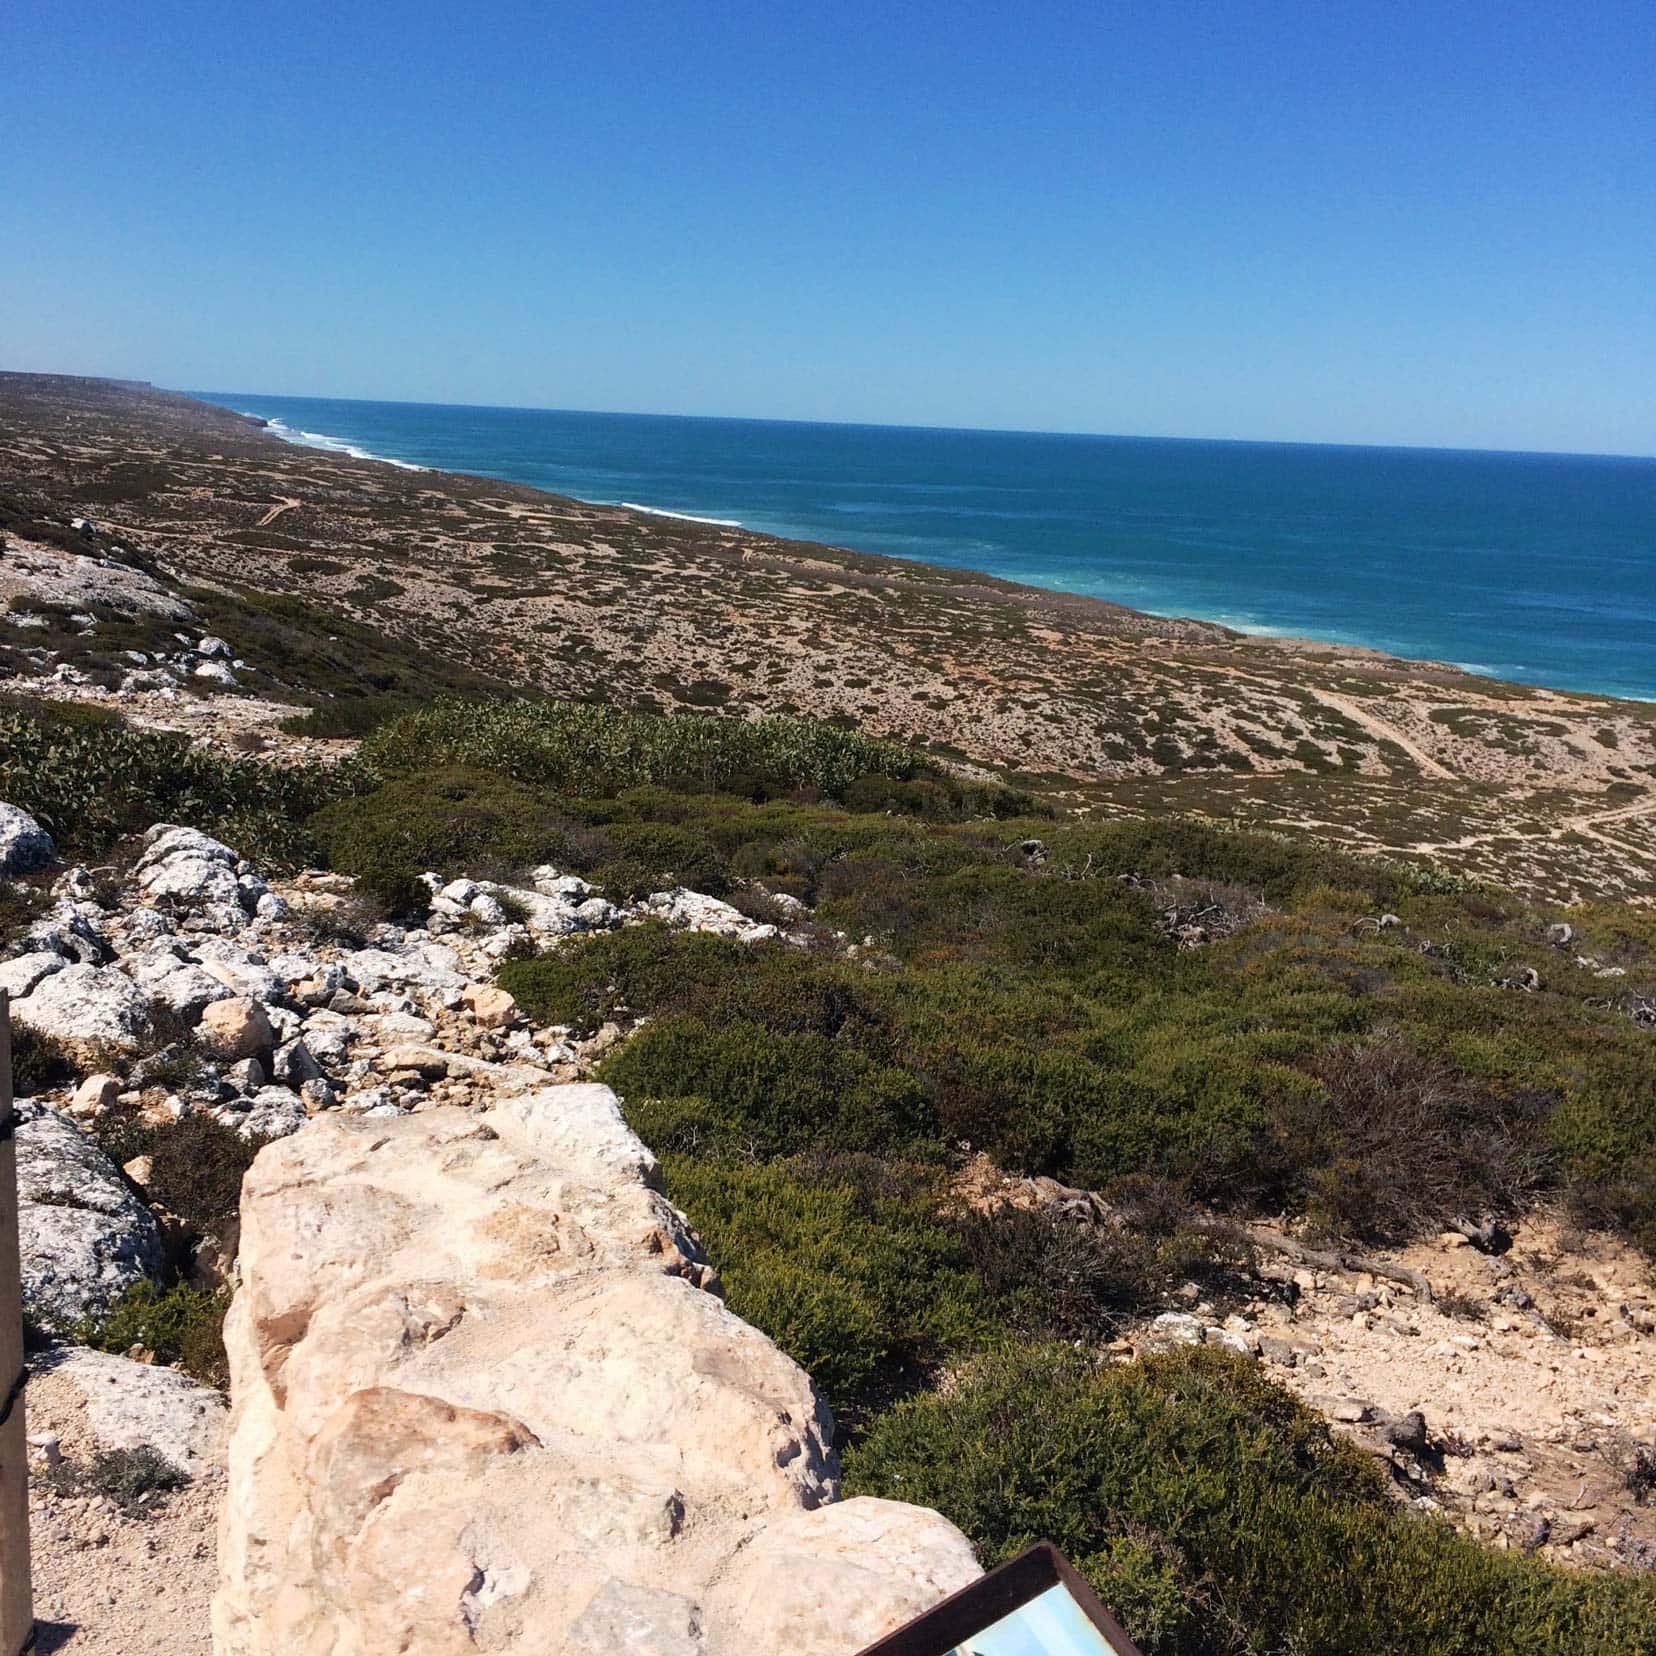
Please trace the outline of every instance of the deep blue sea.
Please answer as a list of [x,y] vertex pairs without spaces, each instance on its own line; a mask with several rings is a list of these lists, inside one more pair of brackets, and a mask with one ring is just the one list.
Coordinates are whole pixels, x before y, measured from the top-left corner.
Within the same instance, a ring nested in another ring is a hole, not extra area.
[[270,419],[291,440],[424,466],[509,479],[578,498],[735,522],[755,530],[991,573],[1012,580],[1105,598],[1158,614],[1202,617],[1240,628],[1362,644],[1529,683],[1656,699],[1656,459],[1063,435],[326,400],[215,392],[207,400]]

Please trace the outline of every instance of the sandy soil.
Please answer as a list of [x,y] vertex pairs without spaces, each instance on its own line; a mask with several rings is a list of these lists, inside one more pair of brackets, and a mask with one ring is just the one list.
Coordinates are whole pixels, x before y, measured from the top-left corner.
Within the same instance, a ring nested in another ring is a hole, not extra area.
[[[71,1656],[205,1656],[211,1649],[208,1606],[216,1586],[216,1527],[223,1473],[217,1470],[164,1499],[152,1515],[128,1518],[101,1496],[54,1495],[37,1474],[31,1488],[32,1558],[39,1651],[45,1656],[61,1650]],[[57,1434],[66,1460],[85,1464],[94,1452],[78,1391],[50,1371],[32,1379],[27,1391],[28,1435]],[[38,1474],[43,1465],[38,1451],[31,1451],[32,1470]]]

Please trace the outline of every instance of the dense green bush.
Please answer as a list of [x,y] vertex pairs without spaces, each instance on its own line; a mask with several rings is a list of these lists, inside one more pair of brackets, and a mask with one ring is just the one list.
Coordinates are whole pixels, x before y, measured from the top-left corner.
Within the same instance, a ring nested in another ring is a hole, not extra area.
[[1325,1423],[1264,1377],[1257,1363],[1205,1349],[1101,1370],[1072,1349],[1046,1348],[991,1355],[948,1390],[897,1404],[846,1458],[847,1491],[934,1505],[963,1528],[991,1564],[1044,1537],[1070,1555],[1151,1656],[1292,1651],[1318,1656],[1418,1653],[1422,1656],[1481,1656],[1494,1651],[1634,1652],[1656,1650],[1656,1583],[1644,1579],[1570,1572],[1486,1548],[1443,1525],[1399,1510],[1371,1459],[1334,1438]]
[[237,1215],[243,1177],[261,1147],[199,1109],[174,1122],[151,1124],[135,1112],[111,1112],[97,1122],[94,1129],[101,1148],[119,1166],[139,1156],[147,1156],[152,1164],[145,1188],[149,1200],[165,1208],[199,1236]]
[[706,981],[735,983],[744,973],[749,954],[739,945],[710,935],[675,931],[656,921],[605,934],[531,959],[511,961],[502,966],[498,979],[532,1019],[569,1026],[578,1035],[589,1035],[608,1020],[631,1011],[661,1010]]
[[552,786],[564,794],[603,796],[647,782],[706,792],[758,793],[810,787],[835,796],[869,772],[908,780],[923,764],[911,750],[826,724],[792,719],[745,720],[694,715],[665,718],[567,702],[478,703],[446,701],[380,728],[366,741],[364,757],[386,774],[410,774],[462,765],[489,769],[523,782]]
[[137,1345],[152,1352],[160,1362],[180,1367],[202,1383],[222,1387],[228,1383],[228,1368],[223,1339],[223,1323],[230,1297],[182,1284],[163,1289],[147,1281],[132,1285],[106,1316],[77,1325],[69,1334],[75,1342],[120,1355]]
[[60,718],[50,708],[0,707],[0,798],[32,812],[53,835],[61,853],[96,856],[122,835],[145,830],[158,821],[178,821],[220,834],[248,856],[271,866],[290,866],[314,859],[317,850],[303,827],[313,812],[361,785],[353,766],[279,765],[226,757],[176,736]]
[[937,1171],[848,1155],[800,1157],[763,1164],[680,1153],[666,1157],[667,1190],[674,1201],[690,1210],[703,1242],[720,1265],[730,1305],[740,1316],[762,1328],[810,1372],[838,1411],[858,1418],[868,1407],[945,1352],[995,1338],[999,1320],[958,1232],[939,1217]]
[[626,1098],[698,1097],[708,1099],[742,1127],[767,1154],[785,1154],[820,1147],[891,1154],[936,1152],[935,1125],[922,1079],[895,1065],[883,1063],[860,1048],[816,1032],[778,1033],[745,1019],[716,1025],[686,1013],[655,1019],[644,1034],[621,1047],[602,1065],[602,1077]]
[[568,835],[579,827],[540,792],[489,773],[457,768],[397,778],[367,793],[323,808],[310,820],[309,829],[325,849],[332,866],[355,877],[369,894],[395,912],[417,906],[425,895],[417,877],[429,869],[443,874],[500,872],[548,861],[567,861]]

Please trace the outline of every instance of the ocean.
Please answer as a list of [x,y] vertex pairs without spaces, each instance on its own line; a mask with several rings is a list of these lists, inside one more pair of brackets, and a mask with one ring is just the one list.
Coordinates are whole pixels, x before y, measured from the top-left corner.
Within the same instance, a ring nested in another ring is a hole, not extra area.
[[1200,617],[1243,629],[1370,646],[1530,684],[1656,700],[1656,459],[1045,434],[334,400],[209,391],[204,399],[271,420],[278,435],[326,449],[511,480],[578,498],[735,523],[753,530],[973,570],[1024,583],[1095,596],[1158,614]]

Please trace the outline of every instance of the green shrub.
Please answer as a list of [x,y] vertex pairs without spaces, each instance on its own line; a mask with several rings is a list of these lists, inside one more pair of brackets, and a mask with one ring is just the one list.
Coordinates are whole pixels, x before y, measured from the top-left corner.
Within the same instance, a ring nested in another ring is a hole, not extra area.
[[365,743],[364,758],[383,773],[407,775],[462,766],[485,768],[527,783],[549,785],[569,795],[606,796],[643,783],[667,784],[686,791],[760,793],[810,787],[835,796],[861,776],[872,773],[907,779],[919,773],[925,763],[907,749],[826,724],[790,719],[745,720],[696,714],[665,718],[567,702],[476,703],[445,701],[379,729]]
[[1293,1650],[1328,1656],[1383,1651],[1424,1656],[1477,1656],[1496,1650],[1619,1652],[1656,1649],[1656,1583],[1634,1577],[1577,1574],[1485,1548],[1446,1525],[1399,1510],[1374,1464],[1244,1358],[1205,1349],[1102,1370],[1073,1350],[1047,1347],[987,1357],[948,1391],[900,1403],[846,1457],[846,1490],[932,1505],[961,1526],[991,1564],[1044,1537],[1063,1549],[1119,1611],[1148,1654]]
[[592,878],[613,901],[625,902],[679,885],[716,898],[730,891],[731,877],[728,865],[701,835],[687,828],[664,823],[646,822],[614,824],[606,832],[615,856],[596,866]]
[[675,1014],[653,1020],[601,1065],[600,1076],[626,1099],[697,1097],[713,1100],[772,1155],[822,1148],[897,1154],[936,1153],[935,1125],[921,1080],[897,1066],[881,1063],[857,1048],[818,1033],[778,1034],[746,1019],[715,1026],[695,1016]]
[[317,812],[308,827],[326,849],[332,866],[355,877],[371,896],[395,913],[420,907],[426,895],[417,877],[428,869],[442,874],[502,872],[563,857],[567,832],[577,826],[543,793],[491,774],[467,769],[445,769],[428,775],[400,777],[358,797],[337,802]]
[[147,1281],[131,1286],[105,1317],[84,1322],[70,1333],[75,1342],[120,1355],[137,1345],[153,1352],[160,1362],[179,1367],[203,1383],[221,1387],[228,1383],[228,1367],[222,1332],[229,1296],[180,1284],[164,1290]]
[[43,1482],[56,1494],[69,1497],[87,1495],[109,1500],[129,1518],[147,1517],[162,1510],[155,1497],[179,1490],[189,1481],[185,1473],[148,1444],[129,1449],[121,1448],[101,1451],[84,1467],[65,1459],[44,1474]]
[[292,866],[315,859],[316,849],[302,827],[315,810],[361,785],[353,766],[277,765],[226,756],[190,743],[186,737],[105,726],[89,727],[46,710],[0,709],[0,797],[33,813],[53,835],[61,853],[94,857],[123,835],[145,830],[158,821],[179,821],[223,836],[243,854],[272,866]]
[[633,1012],[640,1014],[661,1009],[703,981],[735,981],[748,958],[741,946],[707,934],[677,932],[655,921],[578,941],[532,959],[506,962],[497,977],[529,1018],[568,1026],[578,1035],[590,1035],[607,1020]]
[[237,1214],[243,1178],[262,1145],[248,1139],[199,1110],[178,1120],[159,1125],[148,1123],[132,1112],[114,1112],[102,1118],[94,1129],[101,1148],[119,1166],[141,1155],[151,1158],[151,1170],[145,1187],[149,1199],[178,1217],[197,1236],[214,1229]]
[[670,1198],[685,1209],[723,1278],[732,1310],[770,1335],[811,1373],[838,1412],[853,1419],[945,1352],[993,1338],[997,1319],[960,1236],[938,1216],[939,1185],[936,1171],[844,1155],[799,1157],[763,1165],[675,1153],[664,1164]]
[[14,1092],[19,1096],[28,1096],[46,1089],[67,1084],[75,1074],[75,1066],[61,1042],[12,1018],[10,1027],[12,1079]]

